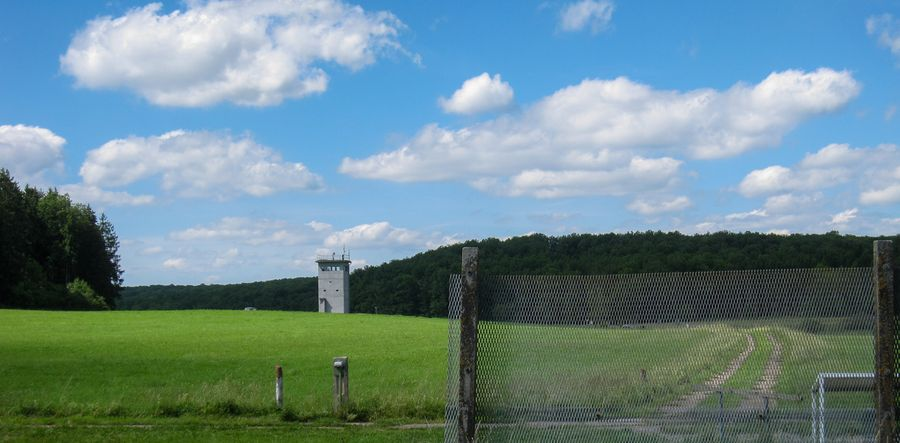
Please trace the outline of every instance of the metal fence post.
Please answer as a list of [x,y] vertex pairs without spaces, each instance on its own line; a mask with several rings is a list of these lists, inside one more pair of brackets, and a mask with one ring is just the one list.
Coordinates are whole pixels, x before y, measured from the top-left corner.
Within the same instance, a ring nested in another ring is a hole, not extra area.
[[349,378],[348,357],[335,357],[333,361],[333,409],[335,413],[346,412],[346,409],[349,405]]
[[876,313],[875,334],[875,402],[876,424],[876,443],[893,443],[896,421],[894,388],[896,368],[895,357],[895,336],[896,322],[894,308],[893,267],[893,246],[891,241],[883,240],[874,241],[873,256],[874,285]]
[[478,247],[463,247],[462,252],[462,279],[460,323],[460,352],[458,436],[461,443],[469,443],[475,441],[477,344],[478,303],[477,294]]

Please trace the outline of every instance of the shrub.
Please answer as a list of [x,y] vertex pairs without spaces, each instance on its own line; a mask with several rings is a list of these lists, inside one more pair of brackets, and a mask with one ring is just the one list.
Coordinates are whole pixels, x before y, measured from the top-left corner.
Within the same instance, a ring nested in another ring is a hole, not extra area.
[[67,289],[72,299],[82,302],[88,309],[101,310],[108,310],[109,308],[105,300],[101,297],[91,288],[89,284],[80,278],[77,278],[67,285]]

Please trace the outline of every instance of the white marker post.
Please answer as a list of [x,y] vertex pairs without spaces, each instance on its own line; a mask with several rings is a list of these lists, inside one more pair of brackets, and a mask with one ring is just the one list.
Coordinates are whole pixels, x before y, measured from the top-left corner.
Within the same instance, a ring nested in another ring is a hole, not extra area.
[[283,371],[281,365],[276,365],[275,368],[276,375],[275,392],[275,397],[276,405],[278,409],[283,409]]

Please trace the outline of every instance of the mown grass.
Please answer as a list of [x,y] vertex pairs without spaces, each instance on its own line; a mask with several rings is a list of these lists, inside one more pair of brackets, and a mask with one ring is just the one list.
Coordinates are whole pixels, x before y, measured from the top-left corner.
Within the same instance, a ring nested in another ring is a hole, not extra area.
[[[811,333],[788,328],[776,328],[773,333],[783,344],[782,357],[783,361],[781,374],[775,387],[776,392],[801,396],[806,400],[802,402],[793,402],[795,408],[808,408],[811,388],[819,373],[828,372],[857,372],[873,374],[874,370],[874,337],[870,332]],[[872,392],[838,393],[827,393],[827,407],[873,407]]]
[[601,415],[607,417],[640,415],[674,400],[723,370],[746,346],[745,334],[738,329],[723,324],[712,324],[699,327],[650,327],[642,329],[573,327],[556,327],[504,324],[479,324],[479,401],[483,408],[499,408],[505,405],[539,405],[547,407],[579,405],[595,405]]
[[[254,311],[66,312],[0,310],[0,440],[132,441],[296,439],[330,441],[423,441],[440,439],[441,430],[398,430],[390,426],[408,422],[442,422],[446,392],[447,320],[409,317]],[[744,349],[748,332],[754,336],[758,347],[724,386],[750,390],[761,376],[772,349],[767,333],[782,343],[782,368],[775,391],[803,396],[804,401],[780,401],[777,408],[808,409],[810,386],[819,372],[871,372],[873,365],[871,332],[806,332],[780,324],[711,324],[630,328],[556,327],[480,323],[479,400],[482,412],[507,404],[547,406],[592,405],[600,418],[639,416],[658,410],[720,372]],[[331,414],[332,357],[349,355],[351,407],[339,418]],[[285,367],[285,409],[274,408],[274,370],[276,363]],[[830,395],[829,406],[867,406],[871,393]],[[367,422],[375,425],[353,426],[347,422]]]
[[35,423],[0,423],[0,441],[5,442],[155,442],[256,442],[260,441],[287,442],[299,441],[308,442],[430,442],[442,440],[443,428],[415,429],[404,429],[381,425],[356,426],[352,425],[338,425],[324,426],[313,424],[257,423],[237,420],[223,421],[186,422],[182,420],[156,419],[141,423],[125,422],[110,422],[90,424],[65,422]]
[[[0,416],[56,417],[77,416],[123,417],[240,416],[273,416],[290,421],[306,421],[331,415],[332,357],[350,356],[352,406],[346,418],[357,421],[388,419],[439,420],[443,417],[446,376],[446,320],[374,315],[324,315],[316,313],[250,311],[85,312],[59,312],[0,310]],[[274,409],[274,370],[276,363],[284,367],[286,413]]]

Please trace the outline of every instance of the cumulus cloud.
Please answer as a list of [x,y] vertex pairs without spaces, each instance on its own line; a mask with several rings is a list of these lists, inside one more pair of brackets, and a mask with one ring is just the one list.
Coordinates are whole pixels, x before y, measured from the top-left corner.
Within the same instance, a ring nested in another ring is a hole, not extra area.
[[[663,154],[704,159],[731,157],[753,149],[776,146],[784,134],[803,121],[820,114],[837,110],[857,95],[860,88],[849,72],[823,68],[810,72],[789,70],[773,73],[756,85],[737,84],[724,91],[702,89],[683,92],[656,89],[622,77],[611,80],[585,80],[576,85],[561,89],[516,113],[457,129],[444,128],[434,124],[427,125],[400,148],[359,159],[343,158],[340,172],[357,177],[402,182],[456,180],[467,182],[480,189],[507,195],[558,197],[574,195],[618,195],[664,189],[673,183],[680,160]],[[626,180],[620,185],[613,182],[612,178]]]
[[318,232],[329,231],[333,229],[333,226],[330,224],[314,220],[307,223],[306,225],[313,229],[314,231]]
[[322,92],[327,89],[329,78],[322,66],[334,64],[356,70],[371,64],[384,52],[390,50],[407,53],[397,41],[398,35],[406,26],[389,12],[369,12],[338,0],[250,1],[244,0],[188,1],[185,9],[164,13],[161,4],[155,3],[131,10],[119,17],[100,17],[90,21],[75,36],[60,61],[62,71],[74,77],[78,86],[94,89],[129,89],[155,104],[167,106],[207,106],[226,101],[240,105],[263,106],[275,105],[285,100]]
[[863,191],[860,196],[860,202],[863,204],[887,204],[900,202],[900,181],[882,188],[876,188],[871,190]]
[[165,260],[164,260],[162,264],[163,268],[169,269],[180,270],[187,268],[187,261],[183,258],[170,258]]
[[214,223],[204,226],[197,226],[171,233],[170,237],[177,240],[184,240],[189,241],[200,240],[236,239],[250,243],[257,243],[261,240],[269,237],[275,233],[284,230],[288,227],[288,223],[280,220],[258,219],[253,219],[242,217],[225,217]]
[[575,170],[551,171],[540,169],[525,170],[511,177],[507,180],[485,179],[473,181],[472,185],[479,190],[504,196],[521,196],[526,195],[538,198],[554,198],[593,195],[601,195],[620,196],[638,192],[664,188],[675,181],[681,162],[670,158],[647,159],[640,157],[634,157],[626,164],[606,170]]
[[111,206],[138,206],[150,204],[155,201],[155,197],[151,195],[133,195],[124,191],[108,191],[95,186],[80,184],[69,184],[58,187],[59,191],[69,194],[72,199],[76,201],[89,203],[93,205],[100,206],[110,205]]
[[352,248],[362,248],[376,246],[399,245],[409,245],[422,242],[419,233],[408,229],[392,227],[388,222],[382,221],[374,223],[358,225],[341,231],[335,232],[328,236],[324,241],[325,247],[336,248],[346,246]]
[[333,252],[340,254],[345,246],[356,268],[446,245],[460,242],[459,235],[437,231],[427,232],[395,226],[385,221],[338,227],[322,221],[303,222],[275,219],[244,217],[225,217],[211,221],[175,230],[162,237],[151,237],[122,239],[120,251],[124,266],[129,270],[128,285],[153,283],[141,280],[150,270],[182,283],[202,283],[212,272],[226,282],[255,281],[315,274],[317,270],[315,262],[317,255],[329,255]]
[[180,130],[153,137],[133,137],[113,140],[89,152],[79,172],[86,187],[120,187],[151,178],[159,178],[163,191],[186,197],[210,197],[226,199],[240,195],[265,196],[281,191],[295,190],[306,191],[319,190],[323,185],[321,177],[309,171],[302,163],[284,162],[276,151],[255,142],[248,137],[235,138],[227,134],[204,132],[189,132]]
[[845,225],[857,217],[858,213],[858,208],[853,208],[841,212],[833,216],[831,220],[831,224],[836,225]]
[[214,261],[213,266],[218,268],[226,266],[236,262],[239,252],[238,248],[230,248],[217,257]]
[[163,250],[163,248],[159,246],[149,246],[140,251],[141,256],[142,255],[153,255],[161,253]]
[[871,16],[866,20],[866,30],[869,35],[877,38],[878,44],[888,48],[894,56],[900,58],[900,20],[896,19],[890,14],[881,14],[883,15]]
[[466,80],[460,88],[448,99],[441,97],[438,101],[442,109],[447,113],[466,114],[473,114],[501,110],[508,107],[514,100],[514,92],[510,85],[502,80],[500,74],[495,74],[492,78],[487,72],[480,75]]
[[811,193],[786,193],[774,195],[767,198],[762,206],[744,211],[708,216],[701,222],[679,227],[683,232],[715,232],[720,231],[743,232],[747,231],[786,234],[792,232],[823,232],[833,230],[835,226],[832,224],[834,200],[825,198],[821,191]]
[[792,167],[777,165],[751,171],[740,183],[739,190],[744,196],[751,197],[778,193],[817,190],[855,183],[859,193],[859,203],[866,205],[900,203],[900,149],[895,145],[882,145],[872,148],[853,148],[846,144],[831,144],[814,153],[807,154],[802,161]]
[[61,172],[63,165],[62,149],[66,140],[47,129],[35,126],[18,125],[0,125],[0,167],[8,169],[15,179],[21,183],[38,184],[43,182],[47,171]]
[[632,211],[644,215],[648,216],[681,211],[691,206],[691,201],[689,197],[685,196],[678,196],[670,199],[649,199],[639,198],[630,203],[627,208]]
[[612,18],[615,7],[612,2],[603,0],[582,0],[577,2],[566,5],[562,10],[560,16],[560,27],[563,31],[574,32],[583,30],[589,28],[594,35],[608,28]]

